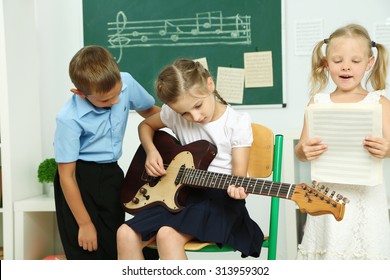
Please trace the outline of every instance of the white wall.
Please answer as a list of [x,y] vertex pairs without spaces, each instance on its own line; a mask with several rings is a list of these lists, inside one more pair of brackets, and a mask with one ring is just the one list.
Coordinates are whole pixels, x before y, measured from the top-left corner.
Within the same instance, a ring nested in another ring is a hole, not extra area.
[[[374,23],[379,22],[383,23],[390,18],[390,1],[386,0],[343,0],[285,0],[284,30],[285,34],[285,90],[287,108],[261,108],[243,109],[250,113],[254,122],[258,122],[270,127],[277,133],[286,133],[293,130],[300,131],[305,107],[308,101],[308,78],[310,67],[310,56],[298,56],[294,54],[295,34],[295,25],[296,21],[323,19],[324,39],[337,28],[345,24],[353,22],[363,24],[373,37],[374,33]],[[42,149],[44,157],[53,156],[53,148],[52,144],[55,127],[55,115],[62,105],[71,95],[69,90],[72,86],[68,76],[68,64],[72,56],[83,44],[82,13],[82,0],[35,0],[36,5],[38,38],[39,45],[41,104]],[[126,171],[135,150],[139,144],[136,127],[141,118],[136,115],[131,113],[124,148],[124,155],[119,163]],[[263,227],[268,228],[266,218],[259,205],[265,203],[263,199],[259,197],[250,199],[248,205],[255,218],[260,220]],[[280,240],[278,248],[278,259],[286,258],[286,245],[284,239],[285,234],[284,227],[283,202],[281,206],[281,215]]]

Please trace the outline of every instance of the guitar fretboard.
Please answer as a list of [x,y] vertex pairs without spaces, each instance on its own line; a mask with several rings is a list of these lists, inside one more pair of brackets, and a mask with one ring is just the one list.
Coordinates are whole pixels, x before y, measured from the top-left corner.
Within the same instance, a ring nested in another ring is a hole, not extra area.
[[247,193],[277,197],[285,199],[291,199],[295,188],[295,184],[291,184],[281,183],[254,178],[239,176],[235,176],[226,174],[207,171],[198,169],[186,168],[181,168],[178,175],[179,182],[183,184],[195,187],[211,188],[222,189],[226,190],[229,185],[234,185],[237,187],[243,187]]

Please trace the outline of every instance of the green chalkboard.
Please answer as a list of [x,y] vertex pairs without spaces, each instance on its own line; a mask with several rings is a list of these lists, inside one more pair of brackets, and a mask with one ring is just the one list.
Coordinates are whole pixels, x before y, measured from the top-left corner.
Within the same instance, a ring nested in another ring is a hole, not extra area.
[[273,86],[245,88],[244,93],[243,103],[234,105],[261,105],[280,104],[284,106],[283,94],[282,61],[282,13],[281,0],[195,0],[83,0],[84,45],[99,45],[107,47],[116,59],[122,71],[130,72],[149,92],[155,96],[154,82],[162,68],[177,58],[206,58],[209,70],[216,80],[218,67],[244,68],[244,53],[272,51],[272,62]]

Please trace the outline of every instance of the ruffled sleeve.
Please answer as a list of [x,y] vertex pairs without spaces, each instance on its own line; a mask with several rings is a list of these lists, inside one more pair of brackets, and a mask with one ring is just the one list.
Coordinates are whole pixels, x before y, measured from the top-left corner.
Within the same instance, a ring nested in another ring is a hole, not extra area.
[[231,138],[231,148],[240,147],[250,147],[253,141],[253,137],[251,125],[251,119],[248,113],[242,113],[236,112],[232,110],[235,114],[230,114],[229,118],[227,122],[226,129],[230,140]]
[[175,116],[175,114],[173,114],[173,110],[168,106],[165,104],[163,104],[161,108],[160,116],[162,121],[166,126],[170,128],[174,125],[175,121],[174,122]]
[[363,101],[363,102],[368,103],[378,104],[382,95],[385,95],[385,90],[377,90],[379,91],[369,92],[368,94],[364,100]]

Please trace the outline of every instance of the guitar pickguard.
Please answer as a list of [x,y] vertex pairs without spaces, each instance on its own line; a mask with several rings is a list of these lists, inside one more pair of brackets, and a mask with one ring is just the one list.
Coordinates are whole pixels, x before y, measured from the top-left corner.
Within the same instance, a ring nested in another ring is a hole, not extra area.
[[183,207],[179,203],[177,199],[178,198],[178,194],[182,186],[182,183],[177,184],[176,182],[183,164],[187,168],[195,168],[193,158],[191,153],[187,151],[183,151],[176,156],[171,162],[166,170],[167,174],[159,179],[156,185],[152,186],[147,183],[142,186],[139,191],[132,200],[124,204],[127,209],[134,210],[148,206],[150,204],[160,204],[166,207],[172,212],[180,211]]

